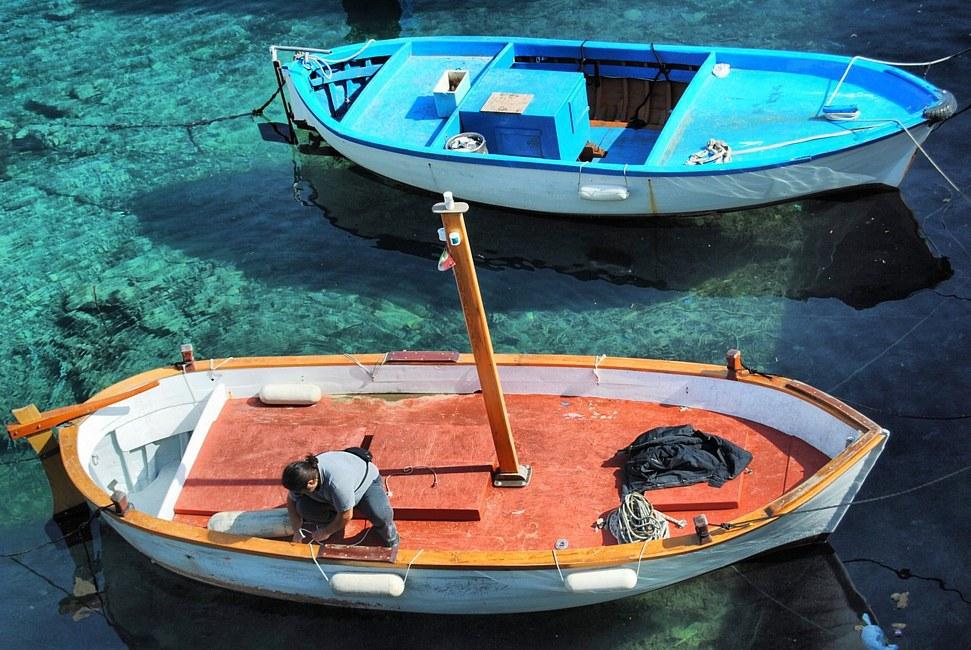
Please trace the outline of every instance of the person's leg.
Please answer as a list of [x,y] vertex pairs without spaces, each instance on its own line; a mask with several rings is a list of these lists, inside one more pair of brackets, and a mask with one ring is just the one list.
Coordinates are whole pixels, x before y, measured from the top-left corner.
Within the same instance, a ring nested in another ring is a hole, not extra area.
[[357,507],[370,521],[386,546],[394,546],[398,544],[399,537],[393,519],[393,511],[391,507],[380,476],[372,484],[363,496]]

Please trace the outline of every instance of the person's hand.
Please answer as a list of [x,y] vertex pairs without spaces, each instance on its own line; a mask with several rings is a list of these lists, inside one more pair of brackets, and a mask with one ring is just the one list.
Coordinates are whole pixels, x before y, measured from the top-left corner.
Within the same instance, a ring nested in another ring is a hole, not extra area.
[[324,536],[321,531],[316,531],[311,535],[310,540],[311,542],[315,542],[319,544],[323,544],[328,539],[332,536],[330,535]]

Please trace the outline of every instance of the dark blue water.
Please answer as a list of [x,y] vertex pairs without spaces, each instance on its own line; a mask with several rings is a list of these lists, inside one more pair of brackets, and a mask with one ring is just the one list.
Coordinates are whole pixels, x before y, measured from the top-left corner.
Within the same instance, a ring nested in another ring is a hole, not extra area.
[[[606,2],[581,7],[571,2],[456,2],[263,4],[252,2],[7,2],[0,3],[3,102],[0,106],[0,360],[0,411],[35,401],[43,409],[74,402],[127,375],[175,360],[180,343],[191,340],[203,356],[360,352],[399,349],[465,349],[465,335],[451,278],[437,272],[435,197],[382,181],[344,161],[261,138],[260,125],[283,117],[276,103],[263,121],[247,117],[207,122],[258,108],[276,88],[267,49],[273,43],[326,47],[371,36],[435,34],[514,34],[611,40],[701,43],[823,51],[899,61],[928,61],[971,45],[971,11],[961,2]],[[961,469],[969,463],[968,340],[971,204],[919,156],[899,192],[849,194],[723,216],[606,224],[528,216],[473,205],[468,222],[497,350],[619,355],[720,362],[727,348],[740,347],[749,366],[802,379],[856,405],[894,434],[860,498],[892,494]],[[86,544],[52,545],[0,562],[7,607],[0,610],[5,645],[172,647],[315,643],[322,629],[340,629],[348,645],[490,645],[512,643],[658,647],[856,647],[852,624],[862,608],[838,561],[886,628],[905,623],[900,647],[965,647],[971,603],[966,495],[970,471],[920,490],[852,508],[832,540],[832,548],[748,563],[645,597],[573,612],[515,617],[448,620],[341,612],[258,599],[201,586],[158,570],[109,533]],[[78,522],[52,523],[50,491],[40,466],[24,446],[0,442],[0,552],[7,555],[60,537]],[[930,156],[966,194],[970,187],[971,111],[943,125],[925,145]],[[971,58],[967,56],[931,68],[928,79],[956,93],[961,107],[971,101]],[[91,565],[104,595],[85,597]]]

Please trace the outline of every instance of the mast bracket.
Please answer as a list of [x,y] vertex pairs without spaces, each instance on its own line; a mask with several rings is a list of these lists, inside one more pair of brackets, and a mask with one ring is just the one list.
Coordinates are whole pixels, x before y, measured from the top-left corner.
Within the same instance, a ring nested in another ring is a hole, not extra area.
[[492,474],[493,487],[526,487],[531,479],[532,470],[530,465],[519,465],[518,472],[504,472],[498,469],[494,470]]

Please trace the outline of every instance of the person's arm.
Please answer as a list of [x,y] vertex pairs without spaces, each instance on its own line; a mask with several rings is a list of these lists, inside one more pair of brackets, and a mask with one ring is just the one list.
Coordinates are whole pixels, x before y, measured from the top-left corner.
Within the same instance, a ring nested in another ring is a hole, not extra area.
[[298,542],[304,541],[303,536],[300,532],[303,523],[302,519],[297,511],[295,502],[290,494],[288,494],[286,502],[286,509],[293,532],[293,541]]
[[320,530],[313,536],[313,540],[319,542],[324,542],[336,533],[343,531],[352,518],[353,512],[353,508],[338,513],[327,526]]

